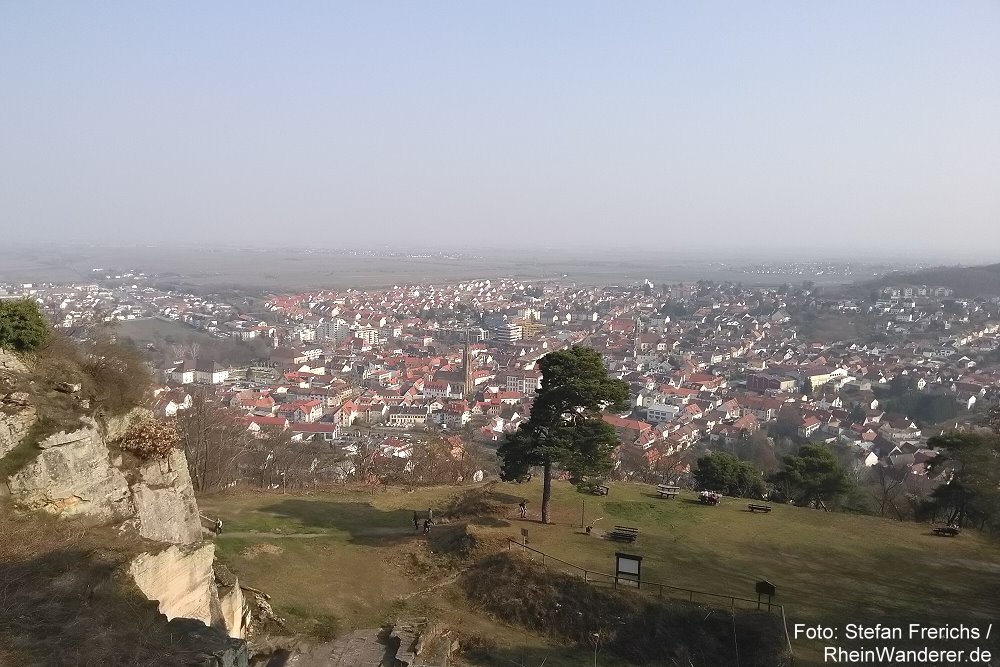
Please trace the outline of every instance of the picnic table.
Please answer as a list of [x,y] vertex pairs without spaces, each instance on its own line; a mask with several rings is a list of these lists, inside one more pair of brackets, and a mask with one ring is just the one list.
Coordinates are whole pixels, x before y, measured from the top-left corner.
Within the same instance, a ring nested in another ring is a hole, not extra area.
[[748,504],[748,508],[751,513],[758,512],[768,513],[772,511],[772,507],[768,505],[764,505],[751,503]]
[[605,535],[610,539],[617,541],[629,542],[629,543],[633,542],[637,539],[639,531],[638,528],[616,525],[613,529]]
[[940,526],[933,529],[934,533],[940,536],[945,536],[952,537],[957,536],[960,532],[960,528],[953,526]]
[[591,492],[595,495],[607,496],[610,490],[609,486],[600,484],[596,484],[591,488]]
[[657,484],[657,491],[659,494],[660,498],[666,498],[671,499],[677,496],[679,492],[679,487],[670,485],[662,484]]

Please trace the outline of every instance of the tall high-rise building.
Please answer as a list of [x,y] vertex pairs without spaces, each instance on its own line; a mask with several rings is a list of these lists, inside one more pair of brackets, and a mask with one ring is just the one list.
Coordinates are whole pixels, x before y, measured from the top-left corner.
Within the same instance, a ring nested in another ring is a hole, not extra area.
[[333,341],[340,342],[346,339],[350,334],[350,326],[344,319],[338,318],[333,319],[319,324],[316,328],[316,340],[321,341]]
[[494,339],[499,342],[509,344],[517,341],[523,339],[523,330],[520,324],[507,323],[497,327],[494,331]]

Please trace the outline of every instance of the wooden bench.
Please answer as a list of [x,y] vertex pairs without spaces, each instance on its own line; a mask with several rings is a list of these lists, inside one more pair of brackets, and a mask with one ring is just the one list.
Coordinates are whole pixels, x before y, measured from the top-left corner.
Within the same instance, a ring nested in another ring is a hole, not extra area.
[[952,537],[956,536],[960,533],[960,529],[956,527],[952,526],[941,526],[933,529],[933,532],[938,535]]
[[607,538],[617,541],[629,542],[630,543],[636,540],[639,532],[637,528],[622,526],[615,526],[613,530],[607,533]]
[[610,489],[608,486],[599,484],[592,487],[591,492],[595,495],[608,496]]
[[679,487],[661,484],[657,485],[657,491],[661,499],[666,498],[670,499],[674,498],[678,495],[679,491]]
[[749,511],[753,513],[758,511],[761,512],[768,513],[773,510],[771,506],[765,505],[756,504],[750,503],[748,506]]

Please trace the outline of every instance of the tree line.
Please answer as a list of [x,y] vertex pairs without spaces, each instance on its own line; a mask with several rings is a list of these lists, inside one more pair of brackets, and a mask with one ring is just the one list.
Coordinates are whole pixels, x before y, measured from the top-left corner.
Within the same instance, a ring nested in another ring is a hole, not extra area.
[[[968,525],[1000,533],[1000,410],[992,410],[988,428],[949,433],[929,439],[928,446],[938,454],[925,463],[927,475],[913,475],[910,466],[862,465],[854,453],[816,442],[795,447],[793,440],[783,445],[785,452],[779,457],[771,440],[761,433],[747,437],[735,446],[745,459],[728,452],[714,451],[696,460],[693,477],[697,487],[736,496],[771,499],[807,507],[868,513],[904,519],[943,520],[958,526]],[[524,480],[533,468],[542,468],[542,522],[550,521],[551,479],[558,470],[567,471],[572,479],[607,476],[615,466],[611,454],[620,441],[614,429],[601,418],[605,411],[627,409],[628,387],[623,381],[610,378],[598,351],[577,346],[548,354],[538,361],[544,379],[528,419],[517,432],[508,435],[498,449],[502,480]],[[675,457],[661,469],[663,473],[673,471],[679,460]]]

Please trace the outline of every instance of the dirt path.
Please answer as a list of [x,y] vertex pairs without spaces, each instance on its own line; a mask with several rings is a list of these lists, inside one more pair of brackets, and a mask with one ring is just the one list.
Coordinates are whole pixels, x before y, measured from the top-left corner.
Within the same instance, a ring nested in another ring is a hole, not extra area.
[[430,586],[401,596],[397,599],[407,600],[417,596],[424,595],[430,592],[455,583],[470,567],[464,567],[450,575]]
[[296,538],[305,539],[309,538],[332,537],[333,535],[329,533],[284,533],[262,532],[225,532],[215,538],[218,539],[256,537],[272,539],[273,538]]
[[[271,539],[276,538],[302,538],[339,537],[344,533],[324,532],[310,532],[288,533],[249,531],[225,531],[216,539],[223,539],[231,537],[239,538],[256,537]],[[401,536],[409,535],[417,538],[420,534],[406,527],[376,527],[347,531],[349,537]]]

